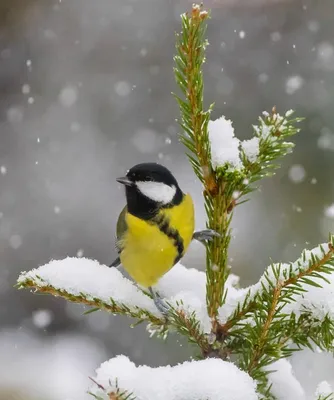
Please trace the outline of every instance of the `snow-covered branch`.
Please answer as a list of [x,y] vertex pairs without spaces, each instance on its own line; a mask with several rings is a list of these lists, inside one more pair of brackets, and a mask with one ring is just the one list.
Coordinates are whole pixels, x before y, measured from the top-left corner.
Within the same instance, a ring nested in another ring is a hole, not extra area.
[[172,327],[188,338],[192,342],[199,346],[203,354],[210,353],[210,346],[206,333],[210,332],[211,324],[206,310],[205,295],[205,274],[194,269],[187,269],[179,264],[163,277],[156,288],[159,293],[171,307],[170,316],[167,322],[157,309],[149,295],[124,276],[119,270],[102,265],[96,261],[85,258],[77,258],[69,257],[63,260],[53,260],[49,263],[31,271],[21,273],[17,283],[18,288],[31,288],[38,292],[45,293],[55,296],[62,297],[69,301],[85,304],[97,309],[103,309],[114,314],[121,314],[149,322],[149,330],[153,333],[163,336],[167,334],[168,328]]
[[185,362],[174,367],[168,366],[153,368],[146,366],[137,366],[125,356],[118,356],[102,364],[97,370],[89,392],[97,399],[104,400],[118,398],[116,393],[126,393],[131,399],[152,400],[197,400],[201,399],[212,400],[255,400],[259,398],[256,392],[256,384],[249,375],[237,368],[234,364],[217,359],[210,359],[198,361]]

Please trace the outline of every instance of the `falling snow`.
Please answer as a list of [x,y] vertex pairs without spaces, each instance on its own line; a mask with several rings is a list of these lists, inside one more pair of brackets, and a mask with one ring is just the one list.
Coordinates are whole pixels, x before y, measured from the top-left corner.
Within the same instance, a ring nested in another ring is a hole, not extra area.
[[324,214],[326,218],[334,219],[334,202],[333,204],[329,205],[331,206],[325,207]]
[[26,84],[25,83],[22,87],[22,93],[25,94],[29,94],[31,90],[30,85]]
[[64,87],[61,91],[59,95],[59,101],[62,106],[66,108],[72,107],[76,102],[78,98],[78,91],[76,87],[71,85]]
[[16,234],[10,236],[9,241],[10,246],[15,250],[21,247],[22,243],[22,239],[20,235]]
[[119,96],[124,97],[130,94],[131,90],[131,86],[130,86],[129,82],[125,81],[120,81],[115,84],[115,91]]
[[297,164],[290,167],[288,175],[290,180],[294,183],[300,183],[304,181],[306,177],[306,172],[303,166],[298,164]]
[[80,257],[78,258],[83,257],[84,254],[84,250],[83,249],[79,249],[77,252],[77,257]]
[[36,327],[42,329],[44,329],[50,325],[53,319],[53,313],[49,310],[43,309],[39,309],[41,310],[34,311],[32,317],[33,322]]
[[19,107],[12,107],[7,110],[7,118],[9,122],[13,124],[21,122],[23,119],[24,114],[22,109]]
[[155,151],[159,147],[159,139],[155,131],[151,129],[147,128],[141,128],[136,131],[132,139],[132,142],[136,149],[141,153],[151,153]]
[[301,89],[304,83],[304,79],[300,76],[299,75],[295,75],[290,77],[286,80],[285,86],[286,92],[288,95],[291,95]]
[[55,214],[59,214],[60,212],[61,211],[59,206],[55,206],[54,208],[54,212]]

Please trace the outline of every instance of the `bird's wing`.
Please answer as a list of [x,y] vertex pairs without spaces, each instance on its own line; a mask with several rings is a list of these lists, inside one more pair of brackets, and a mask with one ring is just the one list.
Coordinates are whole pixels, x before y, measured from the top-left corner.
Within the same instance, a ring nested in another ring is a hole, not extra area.
[[126,232],[128,228],[125,217],[126,215],[127,210],[127,206],[125,206],[121,212],[118,219],[116,227],[116,241],[115,245],[118,252],[119,254],[122,250],[122,247],[121,242],[122,238]]

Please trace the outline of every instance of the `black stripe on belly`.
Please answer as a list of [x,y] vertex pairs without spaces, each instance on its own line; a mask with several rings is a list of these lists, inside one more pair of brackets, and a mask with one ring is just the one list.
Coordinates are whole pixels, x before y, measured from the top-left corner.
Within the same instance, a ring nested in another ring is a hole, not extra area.
[[158,227],[160,231],[168,237],[173,243],[178,253],[174,260],[174,264],[176,264],[182,257],[183,256],[184,248],[183,240],[178,231],[169,225],[169,219],[162,215],[156,215],[152,220]]

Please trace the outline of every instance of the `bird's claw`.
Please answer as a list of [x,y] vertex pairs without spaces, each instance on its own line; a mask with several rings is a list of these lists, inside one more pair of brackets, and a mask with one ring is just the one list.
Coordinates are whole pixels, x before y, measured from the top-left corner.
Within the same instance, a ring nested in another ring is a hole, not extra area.
[[165,301],[164,301],[159,297],[155,297],[154,300],[155,305],[159,311],[163,314],[163,316],[167,319],[170,309],[170,308]]
[[221,235],[217,232],[211,229],[207,229],[203,230],[194,232],[193,237],[193,239],[203,243],[203,242],[207,241],[211,241],[215,237],[221,238]]
[[158,293],[153,291],[152,288],[149,288],[150,293],[153,299],[154,303],[156,307],[162,314],[167,320],[168,316],[170,310],[170,306],[162,299]]

